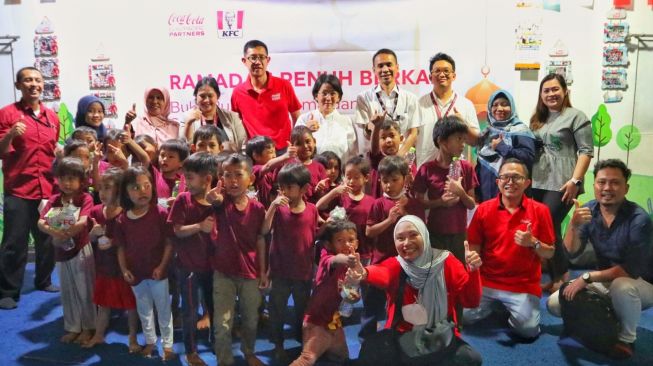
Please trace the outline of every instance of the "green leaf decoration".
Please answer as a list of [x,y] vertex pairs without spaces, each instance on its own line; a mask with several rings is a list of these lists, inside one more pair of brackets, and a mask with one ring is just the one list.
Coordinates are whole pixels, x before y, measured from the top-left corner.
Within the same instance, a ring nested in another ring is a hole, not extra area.
[[74,117],[69,111],[65,103],[60,103],[59,106],[58,116],[60,123],[59,144],[64,145],[66,140],[72,135],[74,128]]
[[636,148],[640,144],[641,140],[641,134],[637,127],[633,125],[629,125],[621,128],[618,132],[616,138],[617,145],[623,150],[628,152]]
[[592,129],[593,133],[593,139],[594,145],[600,147],[604,146],[611,140],[612,136],[612,132],[610,128],[611,121],[611,117],[608,113],[605,105],[601,104],[591,120]]

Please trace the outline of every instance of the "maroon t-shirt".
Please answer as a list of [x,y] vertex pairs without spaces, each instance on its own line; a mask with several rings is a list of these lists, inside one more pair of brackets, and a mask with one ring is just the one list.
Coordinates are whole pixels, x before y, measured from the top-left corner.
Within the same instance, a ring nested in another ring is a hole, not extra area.
[[[371,263],[376,264],[390,257],[396,256],[397,252],[395,248],[393,235],[394,229],[394,225],[392,225],[377,236],[373,242],[374,249]],[[367,225],[371,226],[381,222],[389,216],[390,209],[396,205],[395,201],[384,196],[375,200],[370,211],[367,221]],[[424,220],[425,214],[425,210],[422,204],[416,199],[412,198],[408,198],[405,208],[406,213],[410,215],[414,215]]]
[[[457,204],[451,207],[445,207],[431,208],[429,212],[427,226],[430,233],[448,234],[458,234],[466,232],[467,218],[467,209],[460,200]],[[419,169],[413,183],[413,190],[418,193],[427,193],[430,200],[439,199],[444,193],[445,184],[449,173],[449,168],[442,168],[434,161],[430,161],[423,164]],[[479,184],[472,165],[467,160],[459,160],[462,173],[462,188],[467,192],[476,188]]]
[[176,173],[175,177],[173,179],[169,179],[165,178],[162,172],[152,164],[150,166],[150,173],[152,174],[156,188],[157,198],[167,198],[171,197],[175,186],[179,181],[178,193],[184,192],[186,190],[185,183],[185,179],[184,175],[180,172]]
[[[198,271],[205,272],[211,271],[210,261],[211,237],[209,233],[200,232],[196,234],[182,238],[173,235],[173,242],[177,260],[176,262],[180,269],[190,272]],[[205,206],[193,199],[190,192],[181,192],[170,209],[167,221],[174,229],[174,225],[187,225],[196,224],[201,222],[213,214],[213,208],[209,205]]]
[[223,204],[215,210],[217,225],[217,239],[212,240],[213,248],[213,254],[211,258],[211,265],[212,269],[226,275],[250,279],[258,278],[258,265],[256,257],[257,240],[261,230],[266,210],[260,202],[250,199],[247,206],[243,211],[239,211],[230,197],[225,195]]
[[258,164],[253,166],[252,172],[255,178],[254,185],[257,191],[257,198],[266,208],[270,206],[271,201],[270,197],[274,185],[275,177],[275,171],[273,170],[263,173],[262,171],[263,165]]
[[[303,165],[307,168],[311,175],[311,179],[309,185],[309,187],[304,196],[305,200],[312,203],[316,203],[318,199],[322,196],[323,192],[315,192],[315,188],[319,182],[327,177],[326,170],[323,165],[313,159],[309,165]],[[300,162],[296,159],[293,159],[288,162]]]
[[[73,238],[75,245],[73,249],[67,251],[55,246],[54,250],[55,260],[59,262],[67,261],[75,257],[83,247],[89,243],[89,230],[85,228]],[[84,216],[88,216],[93,206],[93,197],[87,193],[81,193],[73,197],[72,203],[74,206],[80,209],[78,219]],[[45,219],[46,215],[51,208],[63,207],[62,197],[62,193],[57,193],[51,196],[43,210],[42,209],[40,219]]]
[[292,213],[289,207],[285,206],[278,207],[275,213],[272,224],[272,236],[269,255],[270,263],[270,274],[271,278],[287,279],[308,281],[312,278],[313,272],[314,246],[315,236],[318,226],[318,212],[316,206],[307,202],[304,211],[300,213]]
[[[166,240],[173,233],[167,222],[167,209],[161,207],[157,205],[151,205],[147,213],[143,216],[136,219],[132,219],[127,216],[127,211],[120,214],[116,220],[116,224],[111,233],[113,236],[113,245],[124,247],[127,269],[131,271],[135,279],[134,285],[139,284],[142,280],[151,279],[154,269],[160,265],[163,258]],[[164,279],[166,275],[164,272]]]
[[338,280],[344,280],[347,269],[347,266],[337,266],[332,264],[332,259],[336,256],[331,253],[325,252],[321,256],[316,275],[312,294],[310,298],[304,318],[304,322],[322,326],[326,326],[332,322],[335,312],[337,311],[342,300],[340,294]]
[[367,237],[365,233],[366,232],[367,220],[373,204],[374,204],[375,200],[372,196],[365,194],[361,200],[357,201],[353,199],[347,194],[342,194],[334,202],[345,209],[349,220],[357,226],[357,235],[359,243],[358,247],[358,251],[363,258],[370,258],[373,250],[373,240]]
[[[117,277],[122,278],[117,256],[117,247],[113,243],[109,249],[99,250],[97,241],[90,242],[93,246],[96,272],[96,275],[106,277]],[[97,223],[105,228],[105,236],[112,237],[111,232],[115,227],[116,220],[119,215],[109,220],[105,216],[103,211],[104,205],[102,204],[98,204],[92,208],[89,217],[89,230],[93,228],[93,223],[90,219],[94,219]]]

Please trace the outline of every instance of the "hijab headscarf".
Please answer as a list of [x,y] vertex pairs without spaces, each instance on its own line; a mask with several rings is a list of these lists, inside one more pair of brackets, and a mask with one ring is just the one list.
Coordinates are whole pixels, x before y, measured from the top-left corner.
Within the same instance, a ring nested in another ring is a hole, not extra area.
[[[145,90],[144,97],[144,106],[145,104],[144,119],[146,120],[155,127],[159,127],[167,125],[169,123],[177,123],[177,122],[168,118],[170,111],[170,97],[169,93],[167,89],[162,87],[158,87],[154,88],[149,88]],[[154,116],[150,115],[147,106],[147,102],[148,96],[154,91],[160,91],[164,98],[162,112],[158,116]]]
[[428,315],[427,328],[432,328],[438,323],[447,319],[447,294],[444,276],[444,262],[450,253],[448,251],[432,248],[428,231],[423,221],[415,215],[407,215],[400,218],[394,228],[394,235],[396,235],[397,228],[402,222],[407,222],[413,225],[422,236],[424,245],[423,250],[419,257],[412,261],[406,261],[399,254],[396,258],[407,275],[407,282],[414,288],[418,290],[418,298],[417,302],[424,307]]
[[101,142],[105,135],[106,129],[103,123],[102,123],[97,127],[89,125],[86,121],[86,115],[90,106],[94,103],[98,103],[100,104],[104,114],[106,115],[105,107],[102,101],[97,97],[92,95],[88,95],[81,98],[78,103],[77,110],[75,118],[75,127],[80,127],[85,126],[91,128],[96,131],[98,140]]
[[[517,115],[515,104],[512,96],[507,90],[498,90],[491,95],[488,101],[487,110],[488,126],[481,136],[479,143],[481,147],[478,154],[478,162],[491,171],[497,176],[502,163],[504,159],[499,153],[491,148],[492,140],[503,134],[502,142],[508,146],[512,146],[512,137],[517,136],[535,139],[533,134],[527,125],[522,122]],[[491,112],[492,105],[497,98],[504,98],[508,100],[511,108],[511,114],[505,121],[497,121]]]

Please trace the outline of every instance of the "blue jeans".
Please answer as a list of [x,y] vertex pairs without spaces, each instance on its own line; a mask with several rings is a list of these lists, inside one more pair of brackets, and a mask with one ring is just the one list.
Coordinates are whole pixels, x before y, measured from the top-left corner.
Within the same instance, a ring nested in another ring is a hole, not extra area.
[[181,307],[183,319],[182,326],[183,337],[186,354],[197,352],[197,332],[196,328],[198,320],[198,307],[204,300],[205,309],[209,311],[211,322],[213,318],[212,314],[213,310],[213,272],[209,271],[205,272],[190,272],[177,267],[177,278],[181,295]]

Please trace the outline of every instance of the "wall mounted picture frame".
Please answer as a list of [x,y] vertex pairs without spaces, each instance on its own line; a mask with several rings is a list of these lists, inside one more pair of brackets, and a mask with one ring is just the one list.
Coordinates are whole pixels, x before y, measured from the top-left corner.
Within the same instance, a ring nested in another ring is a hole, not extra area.
[[617,89],[627,89],[627,70],[623,68],[610,68],[608,69],[604,69],[602,73],[602,90]]
[[614,22],[610,23],[604,23],[604,43],[621,43],[625,42],[629,32],[629,24],[625,22]]
[[628,66],[628,50],[626,44],[606,44],[603,49],[603,66]]

